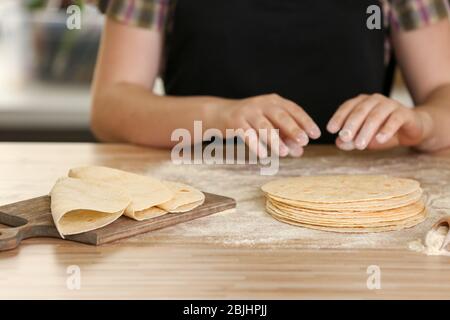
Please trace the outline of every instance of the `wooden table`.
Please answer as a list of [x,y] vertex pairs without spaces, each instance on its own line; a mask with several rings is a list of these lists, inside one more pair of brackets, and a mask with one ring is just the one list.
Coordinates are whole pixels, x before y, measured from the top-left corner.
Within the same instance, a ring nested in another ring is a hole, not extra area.
[[[401,233],[395,238],[388,234],[374,238],[386,244],[374,248],[366,244],[358,249],[346,247],[345,238],[329,234],[326,242],[322,232],[311,231],[306,239],[292,237],[285,241],[255,241],[254,235],[263,232],[257,221],[270,222],[263,211],[257,185],[271,177],[258,177],[259,173],[253,166],[232,166],[216,168],[180,168],[170,163],[168,151],[147,149],[123,145],[0,143],[0,205],[48,193],[56,178],[65,174],[70,167],[88,164],[108,165],[143,173],[154,172],[157,176],[183,179],[207,189],[210,184],[213,191],[223,190],[222,194],[232,196],[241,204],[234,213],[224,213],[180,226],[154,232],[100,247],[95,247],[53,239],[31,239],[24,241],[19,249],[0,253],[0,298],[62,298],[66,299],[93,298],[136,299],[157,298],[424,298],[450,298],[450,257],[427,256],[409,251]],[[332,147],[318,147],[310,146],[301,160],[289,159],[281,161],[280,175],[298,174],[305,171],[323,173],[347,171],[364,172],[390,172],[404,176],[416,175],[430,193],[444,192],[437,197],[440,210],[445,211],[448,198],[446,188],[450,171],[450,151],[426,156],[403,150],[379,153],[367,152],[344,153]],[[371,264],[379,267],[381,274],[381,290],[369,290],[367,286],[368,268]],[[80,290],[71,286],[71,271],[80,269]],[[216,180],[215,172],[227,175],[226,185]],[[238,234],[233,224],[245,230],[237,242],[232,241]],[[217,236],[212,235],[208,225],[219,229]],[[285,228],[292,227],[274,223],[274,227]],[[216,221],[221,221],[222,229],[217,228]],[[255,222],[247,218],[254,214]],[[353,237],[348,243],[356,243]]]

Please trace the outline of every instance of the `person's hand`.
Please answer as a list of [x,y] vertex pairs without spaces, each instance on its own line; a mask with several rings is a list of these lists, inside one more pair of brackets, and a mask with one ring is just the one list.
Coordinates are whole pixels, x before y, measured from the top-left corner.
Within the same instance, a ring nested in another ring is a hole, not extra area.
[[[303,153],[303,147],[308,144],[310,138],[317,139],[321,134],[320,129],[306,112],[299,106],[293,102],[283,98],[276,94],[269,94],[238,100],[228,100],[224,106],[221,106],[219,112],[220,128],[223,133],[227,129],[244,129],[248,134],[243,138],[252,151],[256,153],[259,157],[267,157],[267,146],[271,149],[271,144],[270,133],[274,133],[273,129],[279,129],[279,134],[274,137],[279,143],[279,149],[271,151],[283,157],[290,155],[296,157],[300,157]],[[266,129],[269,135],[259,135],[260,129]],[[257,141],[263,141],[259,144]]]
[[347,101],[340,106],[328,123],[327,128],[329,132],[334,134],[339,132],[339,136],[336,140],[336,144],[340,149],[345,150],[383,149],[400,145],[405,146],[415,146],[421,143],[426,137],[426,131],[424,123],[428,121],[426,113],[414,109],[408,108],[396,101],[379,94],[361,95]]

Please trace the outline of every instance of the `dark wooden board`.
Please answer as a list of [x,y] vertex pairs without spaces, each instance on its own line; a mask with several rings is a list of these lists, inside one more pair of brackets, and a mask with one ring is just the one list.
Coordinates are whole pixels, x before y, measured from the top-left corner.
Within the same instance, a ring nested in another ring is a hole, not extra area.
[[[123,216],[111,224],[99,229],[75,235],[66,236],[64,240],[70,240],[93,245],[99,245],[170,226],[202,217],[236,207],[235,199],[233,199],[213,194],[205,193],[206,198],[204,204],[188,212],[184,213],[168,214],[148,220],[140,222],[133,220]],[[13,228],[0,228],[0,251],[16,248],[20,243],[24,239],[36,237],[46,237],[61,238],[55,227],[50,210],[50,196],[44,196],[11,204],[0,207],[0,223]]]

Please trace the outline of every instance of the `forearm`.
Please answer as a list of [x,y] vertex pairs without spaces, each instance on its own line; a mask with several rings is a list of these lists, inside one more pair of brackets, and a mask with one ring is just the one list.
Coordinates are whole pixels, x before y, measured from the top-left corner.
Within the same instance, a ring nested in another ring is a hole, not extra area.
[[431,152],[450,147],[450,83],[439,87],[430,93],[423,103],[415,109],[422,115],[424,130],[424,141],[416,148],[422,151]]
[[[150,90],[133,84],[120,83],[104,87],[94,93],[91,121],[91,125],[95,135],[102,141],[117,142],[127,142],[149,146],[160,147],[172,147],[176,142],[171,141],[171,134],[175,129],[184,128],[190,131],[193,139],[194,120],[202,121],[204,130],[217,126],[218,110],[226,101],[225,99],[210,97],[182,97],[160,96],[153,94]],[[197,143],[202,141],[191,141]]]

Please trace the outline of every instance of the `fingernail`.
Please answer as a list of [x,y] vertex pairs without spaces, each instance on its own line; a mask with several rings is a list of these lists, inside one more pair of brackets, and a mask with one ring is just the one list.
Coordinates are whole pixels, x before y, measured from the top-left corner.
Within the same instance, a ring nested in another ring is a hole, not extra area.
[[298,148],[291,148],[289,152],[289,155],[293,157],[300,157],[303,153],[303,148],[299,147],[301,148],[296,147]]
[[365,149],[365,148],[367,144],[365,139],[357,139],[359,140],[355,142],[355,145],[357,149],[361,150]]
[[297,142],[298,142],[303,146],[307,145],[309,141],[309,139],[305,132],[301,132],[297,137]]
[[351,141],[352,136],[352,132],[348,129],[344,129],[339,132],[339,136],[344,142],[348,142]]
[[293,139],[287,139],[285,142],[287,147],[289,148],[289,155],[296,157],[298,153],[302,151],[303,147],[297,142],[292,140]]
[[339,130],[338,126],[334,123],[329,123],[327,127],[327,129],[330,133],[334,134]]
[[388,136],[387,135],[383,133],[379,133],[378,135],[377,133],[376,139],[378,143],[383,144],[387,141]]
[[289,154],[289,148],[283,144],[281,145],[280,146],[280,156],[285,157]]
[[320,137],[321,136],[321,132],[319,128],[317,127],[313,127],[315,128],[312,128],[309,132],[310,137],[314,139],[316,139]]
[[355,149],[354,143],[351,141],[349,142],[345,142],[339,145],[339,148],[345,151],[351,151]]

